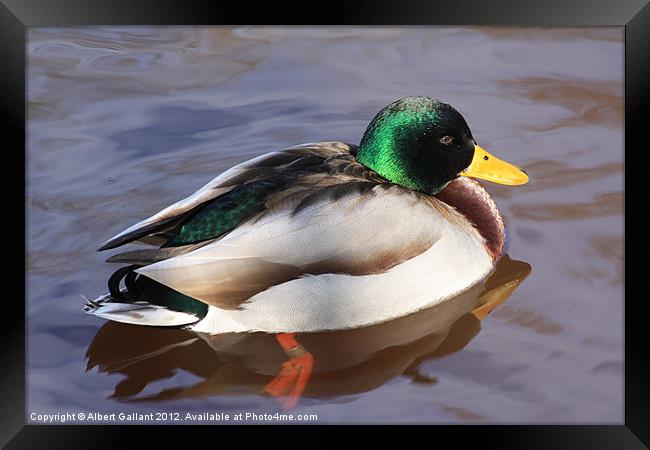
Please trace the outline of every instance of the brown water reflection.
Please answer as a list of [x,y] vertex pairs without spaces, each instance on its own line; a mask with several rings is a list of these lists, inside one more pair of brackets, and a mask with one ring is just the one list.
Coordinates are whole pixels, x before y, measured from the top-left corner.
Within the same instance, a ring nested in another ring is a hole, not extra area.
[[[499,263],[494,274],[485,282],[446,302],[399,319],[358,329],[334,332],[300,334],[296,339],[314,356],[314,372],[304,392],[303,397],[329,398],[369,391],[400,375],[408,376],[415,383],[436,383],[435,377],[420,373],[419,368],[424,361],[445,356],[463,349],[480,331],[482,319],[507,299],[531,272],[531,266],[524,262],[511,260],[506,254]],[[97,366],[100,372],[119,373],[125,376],[115,387],[113,398],[146,401],[239,394],[247,391],[258,393],[277,375],[286,358],[273,335],[262,333],[238,333],[211,335],[175,329],[145,327],[109,322],[98,331],[87,350],[87,371]],[[203,380],[190,386],[166,386],[164,390],[144,397],[137,397],[148,384],[164,378],[171,378],[177,370],[190,372]],[[543,323],[529,323],[525,326],[545,327]]]
[[607,193],[598,195],[593,202],[577,203],[563,203],[541,204],[526,206],[517,206],[512,208],[512,212],[519,218],[540,221],[564,219],[579,219],[622,214],[623,210],[623,193]]
[[501,82],[507,94],[517,98],[523,97],[535,102],[557,105],[565,108],[571,113],[550,123],[544,123],[530,128],[531,131],[542,132],[562,127],[579,126],[584,124],[620,127],[623,115],[622,86],[620,82],[613,82],[609,81],[597,82],[592,81],[587,84],[582,80],[570,80],[554,78],[528,77]]

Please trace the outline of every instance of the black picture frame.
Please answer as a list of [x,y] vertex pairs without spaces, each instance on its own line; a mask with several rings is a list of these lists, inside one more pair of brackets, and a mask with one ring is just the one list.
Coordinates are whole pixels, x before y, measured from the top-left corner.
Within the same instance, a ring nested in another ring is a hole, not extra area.
[[[17,241],[21,225],[27,225],[23,200],[17,193],[20,170],[12,165],[26,162],[19,149],[25,149],[25,44],[27,27],[39,26],[106,25],[179,25],[274,24],[445,25],[565,26],[625,26],[625,123],[626,163],[636,142],[642,142],[642,127],[648,116],[649,92],[646,81],[650,59],[650,7],[647,0],[548,0],[541,2],[496,0],[410,1],[395,3],[373,1],[341,2],[330,1],[311,5],[273,2],[245,4],[232,1],[112,0],[2,0],[0,7],[0,49],[1,60],[0,119],[4,130],[5,156],[15,156],[16,160],[5,159],[5,175],[14,172],[12,177],[3,177],[5,203],[23,212],[24,224],[19,220],[20,214],[5,214],[15,219],[2,221],[11,228],[4,233],[5,241]],[[210,440],[233,438],[233,432],[250,434],[253,427],[220,427],[216,433],[212,427],[131,426],[127,427],[74,425],[54,426],[25,425],[25,306],[17,298],[27,297],[12,274],[20,269],[15,262],[4,270],[3,287],[11,284],[19,287],[5,291],[1,346],[2,382],[0,386],[0,442],[10,448],[127,448],[135,445],[134,434],[155,435],[170,442],[180,440],[189,446],[187,432],[196,440],[201,433]],[[496,448],[646,448],[650,444],[649,367],[643,298],[625,304],[625,420],[618,425],[435,426],[435,442],[452,442],[462,448],[469,441]],[[261,433],[268,442],[285,440],[287,430],[298,440],[303,433],[316,433],[308,439],[323,445],[339,443],[325,426],[264,426]],[[625,164],[626,193],[633,173],[641,170],[635,159],[635,165]],[[373,427],[371,435],[382,435],[390,427]],[[626,232],[630,198],[626,195]]]

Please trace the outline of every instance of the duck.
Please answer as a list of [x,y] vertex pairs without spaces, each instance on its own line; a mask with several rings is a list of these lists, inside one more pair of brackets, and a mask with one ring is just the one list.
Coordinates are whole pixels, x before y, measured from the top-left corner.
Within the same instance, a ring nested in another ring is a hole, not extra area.
[[111,256],[106,262],[123,264],[108,278],[108,293],[86,302],[85,311],[100,318],[137,325],[185,327],[194,331],[212,334],[261,332],[273,334],[290,359],[270,390],[283,393],[290,385],[295,399],[313,362],[295,337],[296,333],[324,332],[359,328],[393,320],[446,301],[489,277],[506,248],[505,223],[495,202],[477,178],[504,185],[523,185],[530,179],[524,170],[492,155],[477,144],[464,117],[453,106],[432,97],[409,96],[390,103],[376,114],[367,127],[358,145],[341,142],[307,143],[267,153],[230,168],[186,198],[137,223],[104,242],[97,251],[113,249],[131,243],[147,245]]
[[[506,185],[523,185],[529,180],[524,170],[493,156],[477,144],[463,116],[449,104],[429,97],[405,97],[386,106],[371,120],[358,146],[339,142],[308,143],[269,153],[232,167],[188,197],[133,225],[100,245],[99,252],[135,242],[154,246],[113,255],[107,262],[129,264],[116,271],[108,282],[109,292],[90,304],[90,313],[113,320],[146,325],[191,326],[194,330],[214,333],[233,332],[311,332],[361,327],[403,316],[457,295],[491,273],[505,248],[504,221],[493,199],[475,178]],[[118,288],[123,278],[127,289]]]

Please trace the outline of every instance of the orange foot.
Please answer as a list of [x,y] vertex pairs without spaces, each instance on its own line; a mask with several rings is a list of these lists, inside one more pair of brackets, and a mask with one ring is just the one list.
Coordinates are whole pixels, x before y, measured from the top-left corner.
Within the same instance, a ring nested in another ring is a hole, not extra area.
[[283,363],[280,373],[269,383],[265,386],[264,390],[275,397],[285,397],[282,402],[282,406],[284,410],[290,409],[295,407],[311,375],[313,363],[313,356],[300,345],[295,339],[295,335],[292,333],[286,334],[282,333],[275,336],[285,352],[291,359]]

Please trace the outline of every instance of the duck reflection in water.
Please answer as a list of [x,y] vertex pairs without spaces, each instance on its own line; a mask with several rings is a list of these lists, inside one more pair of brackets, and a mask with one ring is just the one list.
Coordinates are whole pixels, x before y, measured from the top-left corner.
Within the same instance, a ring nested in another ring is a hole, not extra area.
[[[531,265],[504,255],[491,276],[485,281],[477,284],[460,295],[429,308],[394,320],[361,328],[340,331],[289,335],[260,333],[230,333],[213,335],[179,329],[146,327],[108,321],[95,335],[87,350],[87,370],[97,367],[100,372],[123,374],[127,377],[117,384],[113,396],[117,399],[131,401],[157,401],[190,398],[201,398],[245,392],[253,392],[277,397],[285,409],[294,408],[301,396],[312,398],[332,398],[369,391],[399,376],[406,376],[419,383],[435,383],[437,379],[420,374],[419,368],[423,362],[460,351],[480,332],[482,320],[496,307],[506,301],[531,271]],[[167,388],[153,395],[139,396],[147,385],[158,380],[171,378],[178,369],[199,376],[203,380],[191,386]]]

